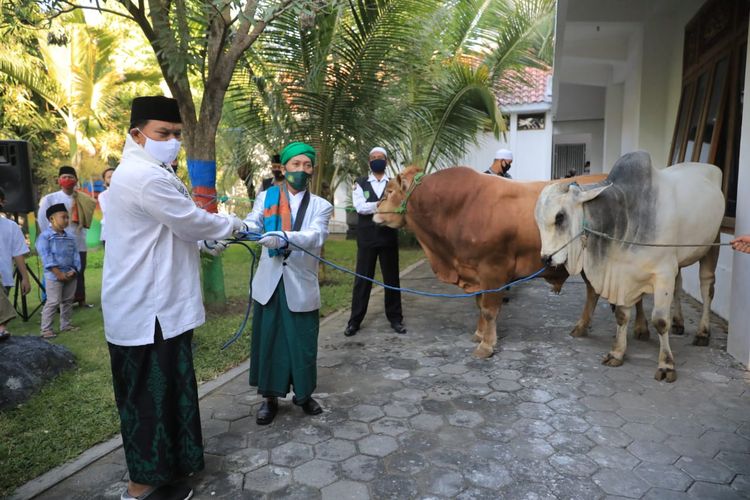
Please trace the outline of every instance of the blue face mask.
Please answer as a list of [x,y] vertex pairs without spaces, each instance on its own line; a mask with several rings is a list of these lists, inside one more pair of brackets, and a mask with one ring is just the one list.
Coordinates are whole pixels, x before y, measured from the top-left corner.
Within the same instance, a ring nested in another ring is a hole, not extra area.
[[296,171],[292,172],[288,171],[285,174],[286,182],[293,188],[298,191],[302,191],[306,189],[311,176],[307,172],[301,171]]
[[370,160],[369,164],[371,169],[373,173],[382,173],[385,171],[387,163],[385,159],[376,159],[374,160]]

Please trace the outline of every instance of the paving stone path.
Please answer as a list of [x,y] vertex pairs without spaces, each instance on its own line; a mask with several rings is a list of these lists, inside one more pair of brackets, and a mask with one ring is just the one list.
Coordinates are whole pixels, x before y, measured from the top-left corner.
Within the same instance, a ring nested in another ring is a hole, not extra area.
[[[197,499],[282,498],[345,500],[373,498],[556,499],[640,498],[649,499],[721,499],[750,498],[750,376],[725,353],[726,323],[714,317],[711,347],[695,347],[690,344],[699,319],[698,303],[685,299],[687,337],[671,337],[679,375],[675,384],[654,381],[659,343],[653,330],[649,342],[630,340],[625,365],[615,369],[599,364],[611,345],[615,326],[608,304],[598,305],[590,337],[574,339],[567,334],[577,319],[585,293],[582,281],[573,279],[555,296],[542,281],[514,288],[501,314],[499,350],[490,360],[473,359],[471,338],[477,317],[474,299],[442,300],[404,295],[406,335],[393,334],[383,314],[382,294],[375,295],[362,330],[352,338],[343,337],[346,313],[327,321],[321,329],[317,398],[326,410],[320,417],[307,417],[287,399],[273,424],[262,428],[253,422],[260,398],[248,387],[246,371],[201,400],[207,469],[192,479]],[[118,498],[127,474],[120,448],[43,493],[39,498]],[[435,281],[427,264],[420,265],[401,282],[414,288],[453,293],[457,289]]]

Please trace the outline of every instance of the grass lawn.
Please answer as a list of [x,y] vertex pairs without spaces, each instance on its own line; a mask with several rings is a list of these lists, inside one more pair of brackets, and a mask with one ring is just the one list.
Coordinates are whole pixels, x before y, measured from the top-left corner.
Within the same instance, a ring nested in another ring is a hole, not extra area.
[[[74,353],[77,361],[76,369],[61,375],[20,407],[0,413],[0,497],[6,496],[19,486],[50,469],[74,458],[87,449],[110,438],[120,431],[112,389],[108,350],[104,337],[100,301],[103,251],[90,251],[88,257],[88,267],[86,271],[87,299],[97,307],[90,309],[74,309],[73,321],[81,331],[62,334],[51,342],[63,345]],[[199,383],[212,379],[247,358],[249,325],[242,339],[225,351],[219,351],[222,344],[230,338],[241,322],[247,302],[250,254],[243,248],[234,244],[225,253],[223,263],[228,304],[224,307],[209,310],[206,324],[195,331],[195,367]],[[350,306],[353,277],[327,267],[321,289],[322,300],[321,317]],[[349,269],[354,269],[356,257],[356,243],[331,236],[325,247],[326,258]],[[38,311],[26,324],[17,319],[9,324],[14,335],[39,335],[40,315]],[[421,249],[401,249],[401,269],[423,257]],[[39,303],[35,284],[29,297],[31,307]],[[39,276],[37,259],[33,257],[28,260],[30,268]]]

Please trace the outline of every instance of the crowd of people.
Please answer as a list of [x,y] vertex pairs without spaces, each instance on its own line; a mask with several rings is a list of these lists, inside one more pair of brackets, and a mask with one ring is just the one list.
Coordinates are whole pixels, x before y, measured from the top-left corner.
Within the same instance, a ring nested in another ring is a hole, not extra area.
[[[204,468],[202,432],[191,344],[194,329],[205,322],[199,275],[199,250],[216,256],[226,249],[229,238],[260,233],[261,257],[252,285],[253,311],[249,382],[263,398],[255,419],[259,426],[273,422],[281,399],[292,393],[292,402],[308,415],[318,415],[324,410],[315,399],[320,298],[317,258],[326,240],[333,207],[326,199],[310,193],[309,182],[315,172],[316,150],[304,142],[292,142],[272,159],[272,177],[265,181],[247,218],[210,213],[197,206],[173,168],[180,146],[182,121],[176,100],[160,96],[137,97],[132,103],[130,125],[119,166],[102,173],[107,189],[98,198],[104,214],[102,236],[105,252],[101,301],[115,396],[130,479],[120,498],[126,500],[149,497],[189,499],[193,493],[183,478]],[[44,269],[46,296],[41,323],[41,337],[55,338],[54,317],[59,312],[59,332],[76,330],[71,321],[72,305],[87,306],[85,291],[86,245],[85,230],[91,218],[89,201],[76,191],[78,176],[72,167],[61,167],[58,179],[61,189],[41,199],[38,220],[40,232],[35,244]],[[390,159],[385,148],[375,147],[369,153],[369,175],[358,178],[352,188],[353,205],[358,214],[356,278],[352,292],[351,313],[343,335],[357,335],[367,311],[375,267],[379,260],[385,284],[399,288],[398,236],[395,230],[373,224],[372,217],[390,179],[387,168]],[[13,262],[18,270],[20,293],[29,293],[30,285],[24,257],[29,250],[17,223],[0,217],[0,339],[8,338],[6,323],[16,315],[7,295],[14,283]],[[395,333],[406,334],[399,291],[385,290],[385,314]],[[486,174],[508,178],[514,154],[501,148]],[[741,236],[732,241],[733,249],[750,254],[750,236]]]

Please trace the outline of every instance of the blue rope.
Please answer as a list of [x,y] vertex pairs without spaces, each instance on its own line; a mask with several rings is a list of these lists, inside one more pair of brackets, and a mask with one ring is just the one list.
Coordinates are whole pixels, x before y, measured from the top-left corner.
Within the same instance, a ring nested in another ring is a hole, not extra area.
[[[289,241],[287,237],[278,236],[292,246],[333,268],[356,277],[373,283],[387,289],[428,297],[443,298],[466,298],[489,293],[499,292],[521,283],[532,280],[544,272],[546,268],[542,268],[530,275],[508,283],[498,288],[477,291],[471,293],[451,294],[427,292],[408,288],[395,287],[357,273],[332,262],[317,255]],[[237,341],[242,335],[249,319],[252,307],[252,284],[254,276],[254,272],[258,258],[256,254],[244,241],[258,241],[263,235],[259,233],[246,232],[242,233],[243,237],[228,241],[228,245],[237,244],[243,246],[250,252],[252,258],[250,271],[248,303],[243,320],[238,329],[229,340],[220,348],[224,350]]]
[[251,262],[249,284],[248,303],[243,320],[237,331],[234,334],[221,348],[222,351],[229,347],[240,338],[247,324],[252,307],[252,285],[256,263],[258,259],[256,253],[247,245],[244,242],[236,240],[230,240],[227,244],[237,244],[243,246],[250,252],[252,260]]
[[[498,288],[482,290],[469,293],[454,294],[426,292],[409,288],[395,287],[374,279],[357,273],[321,257],[289,241],[287,237],[279,235],[278,237],[285,240],[288,244],[313,257],[323,263],[335,269],[373,283],[387,289],[421,296],[439,298],[449,298],[453,299],[474,297],[483,294],[500,292],[518,284],[526,282],[539,276],[547,269],[543,267],[534,273],[530,275],[508,283]],[[248,232],[239,234],[244,234],[246,240],[253,241],[258,241],[263,235],[259,233]]]

